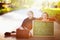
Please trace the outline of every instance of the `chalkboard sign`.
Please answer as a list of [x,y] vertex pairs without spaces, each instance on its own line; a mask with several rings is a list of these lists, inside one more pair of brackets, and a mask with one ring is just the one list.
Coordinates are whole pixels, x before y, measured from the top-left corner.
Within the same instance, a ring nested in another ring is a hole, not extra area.
[[34,20],[33,23],[33,36],[53,36],[54,34],[54,22],[45,22],[38,20]]

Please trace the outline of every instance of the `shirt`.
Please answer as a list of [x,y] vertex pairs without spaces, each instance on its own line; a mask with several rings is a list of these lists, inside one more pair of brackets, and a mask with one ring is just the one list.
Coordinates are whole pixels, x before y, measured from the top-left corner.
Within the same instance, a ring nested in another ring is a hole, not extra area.
[[27,18],[23,21],[22,26],[24,28],[28,28],[26,29],[31,30],[32,28],[32,21],[36,19],[34,18],[31,19]]

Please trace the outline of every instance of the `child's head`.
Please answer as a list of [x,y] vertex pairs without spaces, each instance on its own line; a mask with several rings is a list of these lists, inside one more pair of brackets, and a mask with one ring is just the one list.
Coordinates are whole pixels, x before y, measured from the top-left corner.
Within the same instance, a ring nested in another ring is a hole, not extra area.
[[47,13],[48,12],[44,12],[42,15],[42,18],[47,19],[49,17]]
[[28,12],[28,17],[30,18],[31,17],[32,19],[33,15],[33,12],[31,11]]

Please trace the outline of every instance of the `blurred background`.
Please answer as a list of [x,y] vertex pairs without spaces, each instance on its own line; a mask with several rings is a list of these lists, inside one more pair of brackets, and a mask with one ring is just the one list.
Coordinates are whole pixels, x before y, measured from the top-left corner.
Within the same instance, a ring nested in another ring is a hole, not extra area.
[[4,14],[4,13],[8,12],[19,9],[31,8],[32,9],[37,9],[41,10],[45,8],[60,8],[60,0],[0,0],[0,14]]

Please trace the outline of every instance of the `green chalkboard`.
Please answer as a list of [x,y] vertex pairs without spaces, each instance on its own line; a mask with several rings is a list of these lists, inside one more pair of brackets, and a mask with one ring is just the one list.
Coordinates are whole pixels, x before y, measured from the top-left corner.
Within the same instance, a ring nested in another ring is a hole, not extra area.
[[34,20],[33,23],[33,35],[36,36],[53,36],[54,34],[54,22],[45,22],[38,20]]

